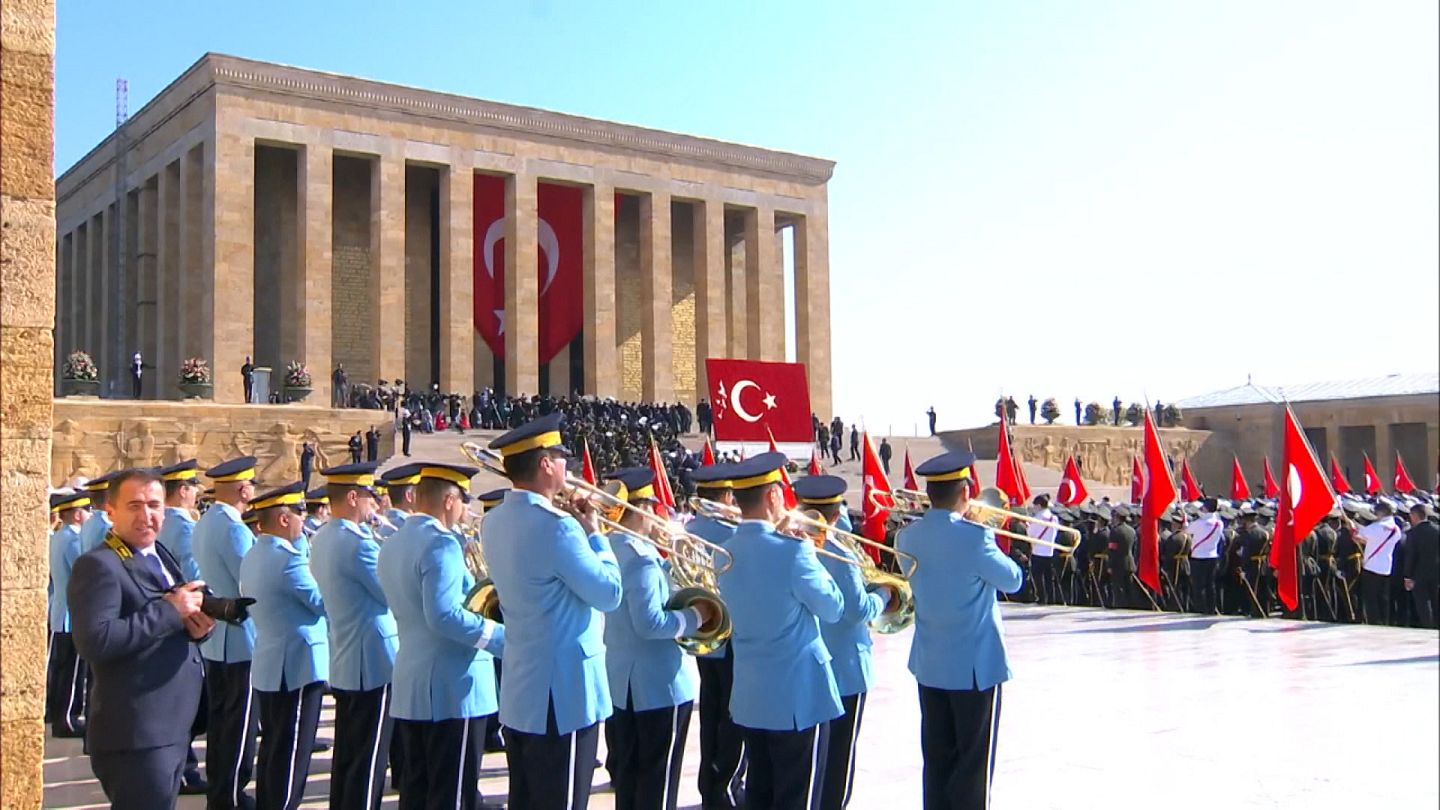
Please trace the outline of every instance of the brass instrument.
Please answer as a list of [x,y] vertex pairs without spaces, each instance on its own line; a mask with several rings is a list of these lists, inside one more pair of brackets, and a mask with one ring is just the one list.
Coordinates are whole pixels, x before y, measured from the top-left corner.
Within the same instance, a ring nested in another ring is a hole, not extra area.
[[463,604],[466,609],[494,622],[504,623],[497,589],[488,574],[488,567],[485,560],[478,527],[472,524],[461,523],[455,528],[461,539],[462,552],[466,568],[477,582],[466,595]]
[[[822,547],[814,548],[817,554],[858,568],[867,587],[884,587],[890,589],[894,597],[887,611],[870,623],[870,628],[882,634],[892,634],[912,625],[915,617],[914,595],[908,581],[919,567],[919,561],[915,556],[851,532],[847,532],[829,525],[818,512],[793,510],[785,513],[784,517],[806,529],[808,533],[827,533],[845,553],[841,554]],[[690,498],[690,505],[694,511],[719,521],[734,523],[741,518],[737,507],[699,498]],[[899,563],[908,564],[908,569],[898,574],[881,570],[866,552],[865,548],[872,548],[893,555]]]
[[[726,549],[689,532],[659,516],[630,504],[625,486],[619,481],[607,481],[604,486],[593,485],[573,475],[567,475],[568,495],[573,498],[577,494],[596,502],[600,509],[596,522],[608,532],[623,534],[649,544],[667,555],[669,576],[676,589],[664,607],[668,610],[685,610],[700,602],[709,604],[716,617],[689,636],[681,636],[675,642],[689,654],[702,655],[714,651],[730,637],[732,628],[729,611],[719,596],[715,578],[733,565],[733,558]],[[461,448],[470,459],[495,474],[505,474],[497,453],[472,442],[464,442]],[[619,521],[627,513],[639,516],[650,526],[652,533],[640,532],[624,527]],[[488,577],[476,590],[489,582]]]
[[[963,519],[991,529],[995,535],[1006,537],[1036,545],[1044,545],[1065,553],[1073,553],[1080,545],[1080,532],[1076,529],[1056,522],[1046,521],[1007,508],[1009,504],[1007,496],[997,488],[987,487],[981,490],[979,496],[970,499]],[[1050,528],[1073,537],[1073,544],[1056,543],[1002,528],[1005,522],[1013,519],[1029,524]],[[896,510],[916,514],[931,507],[927,493],[906,489],[895,489],[891,494],[897,504]]]

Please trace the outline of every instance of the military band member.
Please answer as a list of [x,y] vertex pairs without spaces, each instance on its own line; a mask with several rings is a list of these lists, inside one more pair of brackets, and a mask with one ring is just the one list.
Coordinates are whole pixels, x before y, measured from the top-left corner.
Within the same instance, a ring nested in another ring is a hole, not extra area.
[[1023,584],[1020,568],[999,549],[990,528],[965,520],[974,455],[963,451],[944,454],[922,463],[915,473],[925,478],[931,509],[900,532],[896,548],[915,556],[920,564],[911,580],[916,606],[916,626],[908,665],[919,683],[923,766],[923,806],[928,810],[989,807],[989,791],[994,769],[1002,683],[1011,678],[996,593],[1017,593]]
[[820,633],[819,623],[839,621],[845,607],[841,590],[820,563],[811,542],[776,531],[785,510],[780,484],[785,455],[773,452],[761,454],[731,467],[731,483],[742,520],[726,544],[734,564],[717,577],[722,596],[730,609],[733,623],[734,673],[730,713],[744,734],[748,755],[747,808],[820,808],[831,721],[845,714],[831,666],[831,656]]
[[1176,508],[1166,514],[1159,523],[1160,535],[1158,543],[1162,577],[1162,587],[1168,589],[1168,602],[1178,613],[1188,610],[1187,598],[1190,590],[1190,555],[1192,548],[1190,535],[1186,527],[1186,519],[1182,509]]
[[1388,499],[1380,498],[1373,510],[1374,521],[1361,527],[1350,520],[1355,542],[1361,547],[1362,560],[1361,589],[1367,624],[1389,624],[1389,578],[1392,572],[1393,557],[1397,546],[1405,534],[1393,517],[1394,507]]
[[71,630],[67,591],[72,567],[82,552],[81,529],[90,517],[90,497],[83,489],[77,492],[50,496],[50,512],[60,521],[60,526],[51,536],[49,542],[49,559],[52,588],[49,598],[49,626],[51,631],[46,715],[52,725],[53,736],[60,738],[83,738],[85,733],[84,715],[86,707],[88,671],[76,650]]
[[311,570],[325,605],[329,628],[330,684],[335,702],[335,740],[329,796],[331,810],[373,810],[380,805],[392,735],[391,682],[398,641],[397,625],[379,581],[377,569],[380,548],[368,521],[375,508],[374,462],[322,469],[332,516],[311,539]]
[[[200,580],[199,568],[195,561],[193,549],[193,534],[196,521],[196,504],[200,491],[198,463],[192,458],[159,470],[165,492],[165,519],[157,538],[157,543],[167,549],[179,564],[186,581]],[[198,760],[193,747],[193,738],[206,732],[208,721],[208,707],[202,688],[202,702],[192,727],[192,742],[187,754],[186,766],[182,779],[181,794],[199,795],[208,792],[208,784],[201,775]]]
[[250,611],[255,627],[252,680],[264,733],[258,752],[256,797],[257,807],[295,810],[303,798],[324,693],[329,675],[329,643],[324,604],[305,555],[295,544],[303,533],[305,489],[301,481],[257,495],[249,504],[257,515],[260,534],[245,555],[240,568],[240,593],[256,600]]
[[325,487],[318,487],[305,493],[305,516],[302,528],[303,538],[307,541],[320,529],[331,516],[330,502]]
[[1347,622],[1358,623],[1364,621],[1363,600],[1358,588],[1361,578],[1363,552],[1355,539],[1355,524],[1350,516],[1359,515],[1363,506],[1352,501],[1343,501],[1342,506],[1342,518],[1337,521],[1336,532],[1337,594],[1345,612]]
[[[484,746],[484,753],[496,753],[506,751],[503,724],[499,722],[498,713],[487,725]],[[508,488],[500,488],[483,493],[474,497],[480,506],[481,515],[500,505]],[[494,661],[497,693],[503,686],[503,660],[497,657]],[[467,542],[480,544],[479,536]],[[503,610],[500,610],[501,619],[503,623]],[[481,551],[483,556],[483,545]]]
[[382,539],[396,532],[416,510],[415,499],[415,486],[420,480],[418,464],[405,464],[393,468],[384,473],[377,484],[380,495],[380,512],[385,519],[380,525],[376,532]]
[[[730,716],[730,700],[733,682],[733,648],[728,642],[715,651],[697,658],[700,681],[698,706],[700,762],[697,783],[703,807],[709,810],[730,810],[744,806],[746,764],[743,733]],[[729,506],[734,506],[729,464],[715,464],[699,468],[692,475],[699,498]],[[725,545],[736,529],[734,525],[700,514],[687,524],[687,530],[717,545]]]
[[1219,509],[1218,500],[1214,498],[1207,498],[1202,501],[1200,517],[1190,523],[1191,547],[1190,556],[1192,609],[1202,614],[1212,614],[1216,612],[1216,592],[1215,587],[1220,548],[1224,535],[1224,523],[1218,513]]
[[[673,590],[666,566],[653,544],[619,531],[608,536],[622,574],[622,603],[605,621],[606,666],[613,711],[605,726],[609,770],[618,808],[630,810],[675,810],[685,744],[699,680],[694,660],[675,643],[677,638],[688,636],[716,616],[705,604],[679,611],[665,608]],[[612,476],[625,486],[628,503],[636,510],[651,512],[658,501],[653,488],[655,473],[644,467],[616,471]],[[657,534],[654,523],[627,509],[618,520],[622,527],[643,537]]]
[[[1056,550],[1053,546],[1042,543],[1031,543],[1031,569],[1038,603],[1055,604],[1061,601],[1059,587],[1058,572],[1055,566],[1055,558]],[[1050,509],[1050,495],[1042,494],[1033,499],[1033,515],[1039,522],[1056,523],[1056,517]],[[1028,523],[1025,529],[1028,536],[1055,544],[1058,531],[1055,527],[1042,525],[1038,523]]]
[[1113,509],[1107,544],[1109,577],[1112,608],[1135,608],[1134,584],[1136,568],[1135,554],[1137,543],[1136,531],[1128,522],[1131,516],[1130,510],[1122,505]]
[[470,467],[424,463],[416,489],[416,512],[380,546],[377,567],[380,584],[397,624],[400,641],[394,664],[391,712],[403,757],[400,790],[402,807],[452,807],[472,810],[483,806],[479,788],[481,752],[488,717],[496,712],[497,704],[492,656],[504,652],[505,629],[464,608],[466,593],[474,583],[464,563],[460,540],[453,527],[468,510],[470,479],[479,471]]
[[[205,684],[209,705],[205,771],[211,788],[207,794],[207,810],[230,810],[254,807],[254,800],[244,791],[253,773],[258,715],[252,704],[251,670],[255,636],[254,621],[248,618],[241,624],[219,623],[201,646],[206,672]],[[223,463],[204,471],[215,487],[215,502],[196,523],[192,539],[193,551],[202,578],[217,597],[232,598],[240,597],[239,581],[241,562],[256,540],[256,533],[243,523],[242,514],[255,493],[254,478],[257,459],[246,455]]]
[[101,546],[112,525],[106,509],[106,502],[110,480],[119,472],[110,472],[92,479],[83,486],[91,503],[91,517],[81,529],[82,554]]
[[510,638],[505,659],[507,686],[501,696],[500,718],[505,727],[511,806],[531,808],[585,808],[588,804],[598,742],[598,724],[613,713],[605,668],[602,613],[618,608],[622,595],[620,569],[606,537],[598,531],[593,503],[577,499],[560,508],[553,501],[566,487],[568,454],[562,443],[558,413],[524,424],[492,441],[490,447],[502,456],[505,471],[513,486],[501,504],[485,515],[481,545],[500,597]]
[[[1259,522],[1269,507],[1262,506],[1241,517],[1244,527],[1237,541],[1243,548],[1244,563],[1241,569],[1254,597],[1250,604],[1250,616],[1257,618],[1265,618],[1268,614],[1268,591],[1264,584],[1264,578],[1267,566],[1267,552],[1271,534]],[[1247,599],[1252,594],[1247,593]]]
[[[870,623],[886,611],[892,597],[890,589],[882,587],[868,592],[858,567],[829,557],[820,557],[819,563],[833,578],[841,593],[844,605],[839,621],[820,624],[821,636],[831,656],[831,666],[844,713],[830,723],[830,735],[819,806],[825,810],[837,810],[848,805],[851,797],[857,751],[856,745],[864,713],[867,694],[872,685]],[[812,475],[797,480],[793,487],[801,509],[818,511],[829,525],[841,524],[843,497],[848,485],[844,479],[829,475]],[[817,539],[817,547],[853,560],[850,550],[835,542],[827,532]]]
[[1314,530],[1316,557],[1319,570],[1315,577],[1314,586],[1317,615],[1322,612],[1324,620],[1334,622],[1340,621],[1340,608],[1336,591],[1336,564],[1335,555],[1337,539],[1336,524],[1342,512],[1337,505]]

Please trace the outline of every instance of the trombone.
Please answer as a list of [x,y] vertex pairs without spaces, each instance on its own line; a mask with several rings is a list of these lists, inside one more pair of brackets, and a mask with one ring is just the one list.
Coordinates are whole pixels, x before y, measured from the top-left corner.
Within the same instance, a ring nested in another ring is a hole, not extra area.
[[[1008,497],[1001,491],[993,486],[982,489],[978,497],[970,499],[963,520],[991,529],[996,536],[1002,536],[1036,545],[1043,545],[1065,553],[1073,553],[1080,545],[1080,532],[1075,528],[1056,522],[1042,520],[1026,514],[1008,509]],[[1069,544],[1053,542],[1002,528],[1005,522],[1013,519],[1029,524],[1052,529],[1072,537],[1073,542]],[[891,494],[897,504],[904,504],[896,507],[901,512],[915,513],[930,508],[930,499],[926,493],[904,488],[893,490]]]
[[[815,554],[858,568],[867,586],[888,588],[893,592],[895,608],[889,609],[870,623],[871,628],[882,634],[892,634],[912,625],[915,617],[914,597],[909,581],[919,567],[919,560],[915,556],[851,532],[844,531],[830,525],[818,512],[793,510],[784,513],[790,522],[802,526],[811,537],[827,533],[845,553],[839,553],[817,546]],[[718,521],[734,523],[740,519],[740,512],[736,507],[696,497],[689,500],[692,511]],[[909,566],[898,574],[884,571],[875,565],[865,548],[872,548],[893,555],[902,567]]]

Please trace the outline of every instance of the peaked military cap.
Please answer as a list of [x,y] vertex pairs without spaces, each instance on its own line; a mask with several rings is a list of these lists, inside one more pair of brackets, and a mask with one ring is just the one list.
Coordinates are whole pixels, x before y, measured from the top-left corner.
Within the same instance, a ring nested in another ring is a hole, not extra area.
[[107,491],[111,480],[121,471],[111,471],[91,479],[84,485],[84,489],[88,492],[92,493],[99,492],[103,493]]
[[49,502],[51,511],[57,513],[66,510],[87,507],[91,504],[90,494],[83,490],[72,492],[56,493],[50,496]]
[[607,478],[621,482],[627,490],[626,500],[631,502],[652,501],[658,501],[654,488],[655,474],[653,470],[644,467],[618,469]]
[[311,490],[305,493],[305,503],[308,505],[328,505],[330,501],[326,487],[322,486]]
[[798,500],[803,504],[818,505],[840,504],[848,487],[845,479],[832,475],[811,475],[796,480],[793,484],[793,490]]
[[258,523],[259,517],[258,512],[252,509],[247,509],[242,515],[242,522],[247,525],[253,527]]
[[975,455],[967,451],[952,451],[928,459],[915,469],[915,473],[928,481],[940,482],[971,478],[971,469],[975,462]]
[[475,497],[486,511],[500,505],[509,489],[507,488],[500,488],[483,493]]
[[385,486],[407,486],[419,483],[421,464],[416,463],[407,463],[390,469],[381,475],[381,480]]
[[468,466],[435,463],[424,463],[420,465],[419,476],[421,480],[428,479],[445,481],[455,484],[460,488],[463,501],[467,503],[472,499],[469,493],[471,479],[479,473],[479,469]]
[[195,482],[198,487],[198,461],[194,459],[189,459],[160,469],[158,473],[164,481],[188,481]]
[[1124,520],[1129,519],[1132,515],[1132,511],[1127,505],[1121,505],[1114,507],[1111,513],[1114,517],[1118,517]]
[[732,465],[730,481],[733,489],[741,490],[754,488],[782,480],[781,471],[788,459],[783,452],[766,452]]
[[322,469],[319,473],[327,479],[327,485],[349,486],[359,488],[375,494],[375,488],[376,479],[375,470],[378,465],[374,462],[359,462]]
[[274,507],[286,506],[297,507],[303,505],[305,498],[304,482],[297,481],[288,485],[270,490],[252,499],[249,503],[250,510],[257,512]]
[[691,475],[692,480],[699,489],[730,489],[732,485],[731,479],[734,465],[729,463],[717,463],[699,467]]
[[243,456],[222,463],[205,471],[205,475],[217,483],[223,483],[243,481],[253,479],[258,461],[255,456]]
[[503,458],[537,449],[552,449],[569,455],[569,451],[564,447],[560,429],[562,414],[556,413],[535,419],[498,437],[489,444],[489,448],[498,452]]

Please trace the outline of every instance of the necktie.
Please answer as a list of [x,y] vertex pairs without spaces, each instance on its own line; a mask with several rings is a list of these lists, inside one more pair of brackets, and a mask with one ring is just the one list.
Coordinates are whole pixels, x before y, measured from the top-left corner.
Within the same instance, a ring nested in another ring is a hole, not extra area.
[[150,554],[145,554],[140,556],[144,564],[154,576],[162,588],[169,588],[168,581],[164,571],[162,563],[158,556]]

